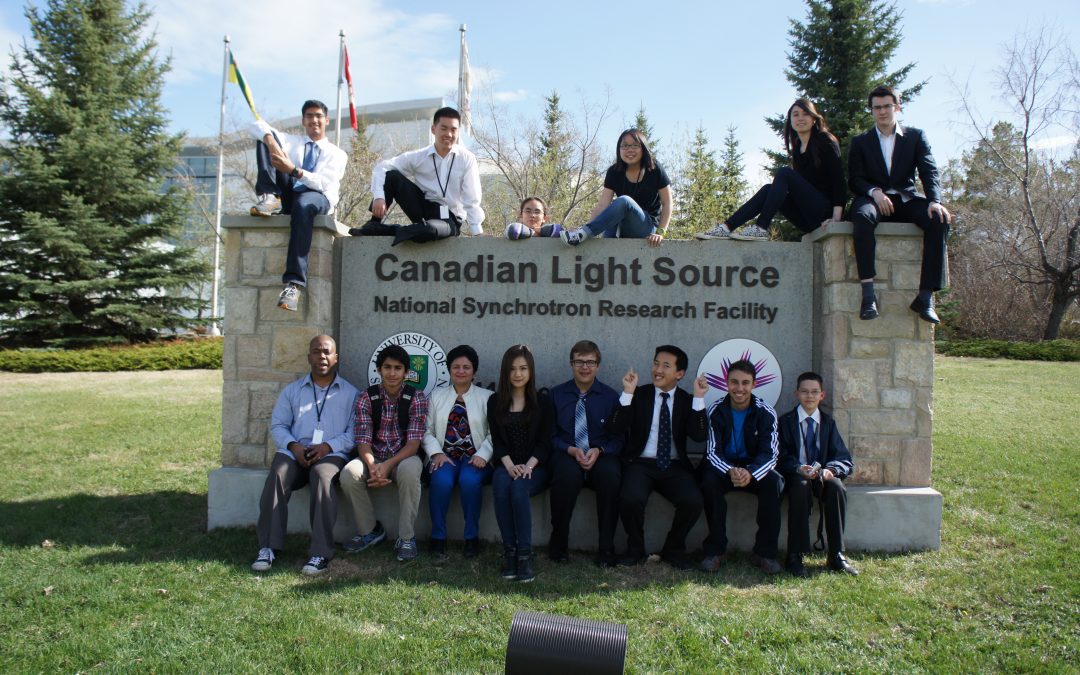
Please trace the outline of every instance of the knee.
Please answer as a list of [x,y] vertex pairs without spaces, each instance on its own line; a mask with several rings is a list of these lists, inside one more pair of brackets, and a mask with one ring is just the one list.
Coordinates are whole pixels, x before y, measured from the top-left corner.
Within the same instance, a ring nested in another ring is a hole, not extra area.
[[414,456],[406,459],[399,463],[397,467],[398,483],[412,483],[419,484],[423,466],[422,462],[418,457]]
[[365,466],[360,460],[354,459],[347,463],[341,472],[340,484],[344,488],[351,487],[358,484],[362,486],[365,485]]
[[[455,481],[455,473],[453,468],[448,464],[443,464],[439,469],[430,474],[430,490],[433,492],[451,492]],[[404,462],[399,469],[399,473],[404,467]]]
[[782,167],[775,172],[773,183],[782,182],[780,183],[787,182],[791,178],[795,171],[790,167]]
[[829,480],[824,482],[823,491],[823,496],[826,498],[837,496],[842,496],[846,494],[846,488],[841,480],[835,476]]
[[775,495],[778,499],[784,488],[784,482],[782,478],[775,470],[768,472],[765,476],[761,478],[759,482],[761,487],[762,492],[771,496]]

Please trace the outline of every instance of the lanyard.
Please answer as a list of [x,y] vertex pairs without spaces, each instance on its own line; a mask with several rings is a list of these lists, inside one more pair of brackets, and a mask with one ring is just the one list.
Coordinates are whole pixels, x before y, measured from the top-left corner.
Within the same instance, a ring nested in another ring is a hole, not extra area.
[[447,190],[450,184],[450,177],[456,157],[456,154],[452,154],[451,159],[450,166],[447,173],[446,184],[445,186],[443,185],[437,164],[434,153],[431,157],[438,185],[445,200]]
[[325,403],[330,389],[336,380],[336,372],[335,377],[327,387],[324,395],[322,404],[319,403],[317,395],[317,386],[312,379],[313,389],[313,395],[316,413],[317,415],[317,423],[321,421],[321,413],[325,406]]

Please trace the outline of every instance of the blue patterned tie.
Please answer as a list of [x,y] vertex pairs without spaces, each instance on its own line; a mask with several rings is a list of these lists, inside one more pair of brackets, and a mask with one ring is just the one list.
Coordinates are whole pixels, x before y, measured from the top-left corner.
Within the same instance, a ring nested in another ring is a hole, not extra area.
[[657,467],[665,471],[671,463],[671,443],[672,437],[670,413],[668,407],[669,393],[661,393],[661,406],[659,419],[657,443],[656,458]]
[[580,394],[575,410],[575,422],[574,435],[576,446],[586,452],[589,450],[589,441],[588,424],[586,415],[585,400],[586,394]]
[[818,444],[815,431],[815,423],[813,419],[808,417],[806,420],[807,431],[804,445],[807,457],[807,464],[811,465],[817,460],[818,454]]

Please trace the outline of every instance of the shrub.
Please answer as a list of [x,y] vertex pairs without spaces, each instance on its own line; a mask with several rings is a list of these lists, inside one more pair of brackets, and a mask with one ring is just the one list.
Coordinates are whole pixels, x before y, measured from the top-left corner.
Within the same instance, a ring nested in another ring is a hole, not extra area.
[[1080,361],[1080,340],[1061,339],[1041,342],[1015,342],[991,339],[939,341],[935,344],[937,352],[945,355],[987,358],[1000,358],[1020,360],[1062,361]]
[[141,345],[69,350],[55,349],[34,349],[0,350],[0,371],[28,373],[51,372],[131,371],[149,370],[153,371],[191,369],[220,369],[222,364],[223,338],[195,338],[173,340]]

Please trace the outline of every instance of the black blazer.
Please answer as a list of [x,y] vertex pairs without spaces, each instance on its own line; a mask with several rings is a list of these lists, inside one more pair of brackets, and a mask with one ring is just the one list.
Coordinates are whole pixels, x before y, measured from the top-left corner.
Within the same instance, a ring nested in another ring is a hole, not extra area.
[[[844,479],[851,475],[854,467],[852,458],[838,430],[834,418],[820,410],[819,450],[822,454],[821,464],[832,471],[839,478]],[[780,456],[777,469],[785,476],[797,475],[800,464],[799,457],[801,431],[799,426],[798,407],[796,407],[779,418]]]
[[[655,406],[655,385],[647,384],[637,388],[629,405],[617,407],[609,422],[609,430],[617,434],[626,434],[627,440],[622,454],[623,460],[629,462],[639,458],[648,440]],[[704,441],[707,435],[707,424],[706,411],[692,411],[692,396],[683,389],[676,387],[672,404],[672,437],[679,459],[687,469],[693,469],[687,453],[686,446],[687,437],[699,442]]]
[[939,172],[924,133],[919,129],[905,126],[896,137],[892,160],[891,172],[886,170],[884,159],[877,133],[876,127],[853,138],[849,150],[848,171],[850,188],[856,196],[866,197],[872,188],[877,187],[886,191],[894,190],[908,197],[922,197],[915,185],[916,170],[928,200],[936,202],[941,200]]

